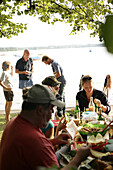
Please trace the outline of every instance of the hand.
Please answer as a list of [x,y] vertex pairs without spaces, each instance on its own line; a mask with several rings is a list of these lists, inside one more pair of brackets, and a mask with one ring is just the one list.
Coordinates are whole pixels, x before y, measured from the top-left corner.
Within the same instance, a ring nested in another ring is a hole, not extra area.
[[90,154],[90,152],[91,144],[87,145],[89,146],[84,146],[80,147],[78,151],[75,156],[69,164],[63,168],[61,169],[64,170],[68,170],[72,168],[78,167],[81,163],[82,161],[86,160],[86,159]]
[[62,133],[53,139],[57,140],[56,141],[56,143],[57,145],[62,144],[67,144],[68,142],[67,138],[68,139],[71,139],[71,135],[67,133]]
[[12,89],[13,88],[7,87],[6,90],[11,91]]
[[58,123],[57,130],[59,131],[66,128],[67,126],[68,121],[66,117],[67,116],[63,116],[60,120],[59,125]]
[[100,107],[101,107],[101,101],[99,99],[95,99],[95,103],[97,103],[97,106]]
[[77,167],[79,164],[80,166],[80,163],[85,160],[86,160],[86,159],[90,154],[90,148],[93,146],[90,144],[87,146],[83,146],[79,148],[75,157],[74,158],[76,162]]
[[23,71],[24,74],[28,75],[30,73],[27,71]]

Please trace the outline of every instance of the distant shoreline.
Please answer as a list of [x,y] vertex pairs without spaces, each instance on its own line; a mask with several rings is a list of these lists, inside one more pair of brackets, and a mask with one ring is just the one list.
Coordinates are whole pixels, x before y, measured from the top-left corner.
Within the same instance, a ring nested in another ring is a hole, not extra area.
[[61,46],[55,45],[46,46],[34,47],[0,47],[0,52],[9,51],[17,51],[26,49],[33,50],[48,49],[56,49],[71,48],[78,48],[93,47],[105,47],[104,44],[104,43],[100,44],[79,44],[75,45],[77,44],[67,45],[59,45]]

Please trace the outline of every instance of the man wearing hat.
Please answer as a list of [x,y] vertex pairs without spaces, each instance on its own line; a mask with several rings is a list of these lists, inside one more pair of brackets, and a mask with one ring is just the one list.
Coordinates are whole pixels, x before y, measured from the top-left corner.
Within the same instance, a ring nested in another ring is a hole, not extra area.
[[[61,134],[53,139],[49,140],[47,139],[40,129],[40,128],[45,127],[46,127],[53,111],[53,107],[56,106],[60,107],[64,107],[64,103],[56,99],[55,95],[53,93],[47,86],[43,85],[35,84],[37,85],[32,86],[24,96],[24,100],[22,106],[22,110],[19,115],[11,119],[6,126],[4,131],[2,137],[0,145],[0,170],[35,170],[40,168],[38,167],[49,167],[53,165],[59,166],[56,155],[54,149],[54,145],[65,144],[67,144],[67,139],[71,137],[70,136],[69,134]],[[87,146],[89,147],[84,147],[79,150],[78,151],[74,159],[67,165],[66,169],[70,169],[70,167],[74,167],[79,165],[81,161],[83,161],[90,153],[89,148],[91,147]]]
[[[55,95],[58,100],[62,100],[62,98],[59,93],[59,87],[61,83],[61,82],[58,81],[55,77],[56,76],[49,76],[45,78],[42,82],[42,84],[47,85],[50,87],[51,87],[51,89]],[[57,112],[55,114],[56,119],[58,119],[60,118],[58,117],[62,115],[59,115],[59,111],[63,110],[64,112],[65,110],[65,106],[63,109],[59,108],[57,108]]]

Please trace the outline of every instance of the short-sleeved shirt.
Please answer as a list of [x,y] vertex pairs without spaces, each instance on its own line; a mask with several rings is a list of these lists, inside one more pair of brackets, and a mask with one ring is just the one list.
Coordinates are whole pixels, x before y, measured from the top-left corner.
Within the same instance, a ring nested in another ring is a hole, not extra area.
[[55,61],[53,59],[51,64],[54,75],[58,72],[62,75],[56,79],[58,80],[58,81],[65,85],[66,83],[66,82],[65,78],[63,74],[63,70],[62,67]]
[[52,121],[50,120],[47,127],[45,128],[41,128],[42,132],[45,134],[47,131],[48,130],[55,127],[54,126],[54,125]]
[[59,166],[58,163],[54,148],[52,144],[45,136],[42,132],[40,128],[36,128],[35,126],[25,119],[20,115],[19,115],[14,118],[10,120],[6,126],[4,131],[2,137],[0,145],[0,170],[10,170],[8,169],[15,170],[35,170],[37,166],[38,167],[42,166],[46,167],[49,167],[53,165]]
[[[3,84],[7,87],[13,88],[13,84],[12,81],[13,83],[12,77],[9,71],[3,71],[1,77],[0,76],[0,81],[4,83]],[[5,91],[9,91],[4,88],[3,89]]]
[[[111,108],[108,102],[108,100],[106,94],[99,90],[94,89],[93,91],[93,95],[92,96],[94,100],[95,98],[100,100],[103,105],[108,107],[107,108],[107,109],[105,113],[109,114],[108,113],[110,112]],[[87,108],[88,108],[89,102],[87,98],[85,90],[84,89],[80,91],[79,91],[76,96],[76,101],[77,99],[79,103],[79,107],[81,111],[84,111],[84,107]]]
[[[15,68],[19,70],[20,71],[32,71],[33,62],[32,58],[29,58],[26,62],[23,57],[21,58],[17,61],[16,66]],[[25,74],[19,74],[19,80],[27,80],[32,79],[32,74],[31,73],[27,75]]]

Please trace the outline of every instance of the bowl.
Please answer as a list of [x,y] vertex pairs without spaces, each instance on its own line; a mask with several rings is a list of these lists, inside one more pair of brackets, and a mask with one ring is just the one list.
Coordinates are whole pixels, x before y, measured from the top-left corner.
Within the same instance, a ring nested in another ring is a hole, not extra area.
[[[108,128],[104,131],[102,133],[102,131],[88,132],[82,131],[82,127],[79,131],[79,132],[82,136],[84,139],[84,136],[89,136],[93,135],[96,136],[99,132],[103,137],[105,135],[108,130]],[[82,126],[85,128],[86,127],[91,127],[93,129],[99,128],[103,129],[107,126],[106,125],[98,124],[93,124],[89,123]]]

